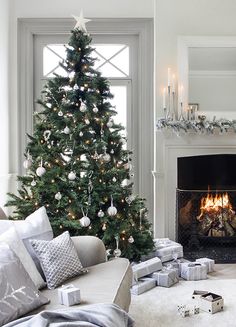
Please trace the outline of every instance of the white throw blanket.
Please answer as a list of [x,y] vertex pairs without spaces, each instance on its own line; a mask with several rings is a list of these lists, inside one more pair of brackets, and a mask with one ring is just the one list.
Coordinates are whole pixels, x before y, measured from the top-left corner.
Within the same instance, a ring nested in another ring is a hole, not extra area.
[[118,306],[114,304],[92,304],[84,307],[80,309],[66,309],[53,311],[49,311],[45,310],[35,315],[21,318],[5,325],[2,327],[71,327],[130,327],[134,326],[134,322],[132,318],[123,310]]

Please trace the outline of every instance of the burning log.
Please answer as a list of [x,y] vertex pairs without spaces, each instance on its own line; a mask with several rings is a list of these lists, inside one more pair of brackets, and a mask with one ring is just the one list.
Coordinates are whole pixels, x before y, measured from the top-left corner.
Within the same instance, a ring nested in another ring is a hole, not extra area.
[[231,204],[227,193],[221,195],[217,194],[214,196],[209,194],[201,199],[201,203],[200,210],[201,210],[200,215],[196,217],[199,223],[199,234],[206,235],[214,237],[218,237],[231,236],[235,235],[236,225],[236,216]]

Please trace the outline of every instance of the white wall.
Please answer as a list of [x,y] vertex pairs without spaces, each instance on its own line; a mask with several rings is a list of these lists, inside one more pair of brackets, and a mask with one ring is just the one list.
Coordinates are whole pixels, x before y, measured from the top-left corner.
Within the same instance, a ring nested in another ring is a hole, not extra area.
[[[156,0],[155,15],[155,27],[156,37],[155,35],[156,48],[155,59],[156,57],[155,68],[156,78],[155,82],[156,102],[156,116],[163,116],[161,91],[167,82],[167,68],[171,67],[172,71],[177,72],[177,38],[182,35],[217,36],[236,36],[236,21],[235,17],[236,7],[236,0],[231,0]],[[175,198],[169,199],[165,197],[168,188],[166,176],[167,176],[165,150],[165,144],[166,138],[161,136],[158,132],[156,135],[156,157],[155,167],[156,175],[154,195],[155,203],[155,232],[156,236],[167,236],[167,225],[166,221],[168,217],[167,213],[169,205],[175,203]],[[176,185],[171,184],[174,190]],[[173,136],[173,143],[175,142],[174,138],[178,138]],[[171,144],[171,140],[167,140]],[[185,146],[186,144],[190,141],[187,140]]]
[[16,17],[30,18],[35,17],[41,17],[39,18],[48,17],[64,17],[62,18],[70,17],[71,14],[78,14],[83,7],[84,15],[86,17],[120,17],[153,17],[153,0],[81,0],[66,0],[68,1],[60,0],[14,0],[15,13]]
[[9,163],[8,124],[8,113],[9,108],[8,93],[9,81],[8,77],[9,57],[9,21],[10,5],[8,0],[0,0],[0,42],[1,46],[0,57],[0,112],[1,123],[0,134],[0,147],[1,151],[0,170],[0,206],[4,205],[6,198],[6,192],[8,189],[8,173]]

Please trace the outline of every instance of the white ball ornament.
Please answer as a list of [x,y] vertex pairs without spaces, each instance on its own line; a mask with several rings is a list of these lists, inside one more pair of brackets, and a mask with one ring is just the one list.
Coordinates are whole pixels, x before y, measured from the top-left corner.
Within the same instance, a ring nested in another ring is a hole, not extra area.
[[71,171],[68,175],[68,179],[72,181],[76,179],[76,174],[75,173]]
[[68,126],[66,126],[63,131],[65,134],[70,134],[70,130]]
[[134,239],[132,235],[128,238],[128,242],[132,244],[133,242],[134,244]]
[[113,177],[112,180],[114,182],[116,182],[117,181],[116,177]]
[[107,127],[110,128],[113,126],[113,121],[111,120],[109,120],[107,124]]
[[36,186],[36,181],[34,179],[31,183],[31,186]]
[[61,110],[58,112],[58,116],[62,117],[63,116],[63,112]]
[[90,123],[89,119],[85,119],[85,124],[87,125],[91,124]]
[[59,201],[61,200],[62,196],[60,192],[57,192],[55,195],[55,199]]
[[104,217],[105,213],[100,209],[97,215],[100,219],[101,218]]
[[97,107],[96,106],[92,109],[94,113],[97,113],[99,111]]
[[81,112],[85,112],[87,109],[87,105],[86,107],[85,103],[82,102],[79,109]]
[[83,132],[81,131],[79,134],[80,138],[81,137],[83,136]]
[[84,216],[79,220],[82,227],[87,227],[90,225],[90,221],[91,222],[89,217],[85,216]]
[[27,159],[23,162],[23,166],[25,169],[29,169],[32,165],[32,160],[31,159]]
[[42,176],[45,174],[46,170],[43,166],[41,166],[37,168],[36,172],[37,176],[41,177]]
[[107,153],[106,153],[102,156],[102,160],[105,162],[109,162],[111,160],[111,156]]
[[115,216],[117,214],[117,210],[115,206],[113,204],[113,199],[111,196],[111,205],[107,210],[107,212],[109,216]]

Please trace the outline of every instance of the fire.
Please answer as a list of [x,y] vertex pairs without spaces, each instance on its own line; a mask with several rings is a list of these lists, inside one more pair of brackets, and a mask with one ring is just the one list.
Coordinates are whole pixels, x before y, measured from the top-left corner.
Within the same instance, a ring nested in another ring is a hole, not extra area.
[[201,208],[200,206],[201,212],[206,211],[218,211],[222,209],[232,209],[232,206],[230,202],[228,193],[220,194],[213,195],[208,193],[207,196],[202,198],[201,201]]

